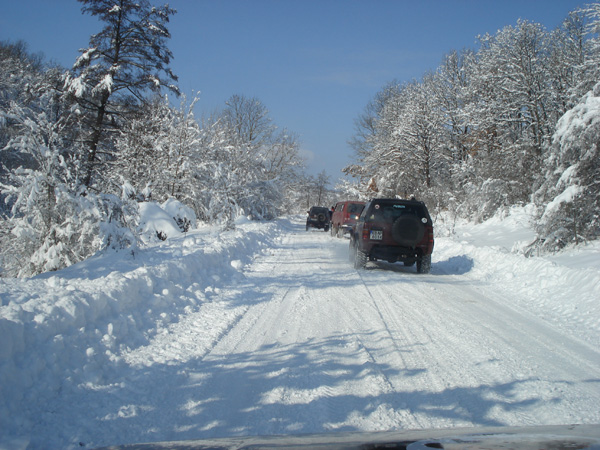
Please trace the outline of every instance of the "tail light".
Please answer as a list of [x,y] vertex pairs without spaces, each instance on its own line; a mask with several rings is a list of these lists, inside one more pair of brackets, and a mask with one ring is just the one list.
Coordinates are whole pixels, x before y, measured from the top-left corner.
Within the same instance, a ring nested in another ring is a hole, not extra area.
[[362,240],[365,241],[369,239],[369,230],[367,228],[363,228],[362,233]]
[[426,227],[426,234],[425,238],[427,239],[427,254],[431,254],[433,250],[434,245],[434,241],[433,228],[431,227]]

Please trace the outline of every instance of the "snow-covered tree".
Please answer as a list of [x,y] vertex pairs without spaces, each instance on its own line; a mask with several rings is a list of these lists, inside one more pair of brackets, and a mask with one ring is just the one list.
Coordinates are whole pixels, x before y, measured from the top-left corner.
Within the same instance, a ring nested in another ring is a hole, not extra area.
[[[350,139],[349,143],[355,153],[356,157],[362,160],[373,150],[373,146],[375,142],[375,137],[378,133],[378,121],[382,116],[384,108],[390,99],[398,95],[400,87],[399,83],[394,81],[389,83],[376,93],[374,99],[368,102],[363,111],[354,122],[355,135]],[[359,167],[349,167],[344,171],[352,175],[352,169],[356,169],[360,171]],[[354,176],[361,176],[357,172]]]
[[36,104],[39,99],[39,87],[42,83],[50,84],[52,80],[57,81],[61,78],[58,70],[46,68],[40,55],[32,55],[28,52],[26,43],[20,41],[15,43],[7,42],[0,42],[0,149],[5,149],[0,167],[0,178],[5,173],[4,171],[28,163],[22,160],[22,155],[18,155],[6,147],[10,139],[18,134],[15,117],[9,112],[13,105],[19,105],[25,108],[37,108]]
[[59,269],[80,261],[107,245],[131,244],[135,238],[122,226],[126,216],[120,211],[118,218],[114,211],[123,209],[121,203],[95,194],[81,195],[78,168],[75,162],[72,139],[73,111],[64,104],[62,97],[54,85],[57,81],[52,73],[50,77],[30,87],[38,94],[35,105],[24,105],[13,102],[8,112],[14,135],[2,152],[14,153],[25,163],[10,169],[6,180],[1,186],[7,202],[10,206],[10,212],[1,224],[2,254],[5,275],[29,276],[46,271]]
[[499,208],[528,200],[541,167],[542,152],[553,129],[557,117],[551,104],[551,82],[548,70],[549,34],[541,25],[520,20],[516,26],[507,26],[495,35],[487,35],[480,37],[481,48],[477,54],[477,63],[474,67],[471,89],[474,93],[474,100],[467,111],[474,141],[474,153],[468,167],[474,175],[464,187],[468,208],[471,214],[477,214],[479,218],[489,217]]
[[364,168],[360,170],[366,174],[361,181],[368,182],[373,178],[382,196],[406,196],[428,193],[439,182],[442,171],[447,171],[447,155],[449,146],[446,141],[443,111],[436,97],[437,76],[430,74],[421,82],[416,81],[392,88],[386,86],[386,92],[381,95],[384,100],[379,109],[377,118],[373,121],[374,127],[361,145],[361,149],[364,153],[362,160]]
[[539,234],[542,247],[553,250],[571,243],[578,243],[583,240],[599,238],[600,232],[600,82],[593,90],[586,94],[577,105],[566,113],[559,121],[547,162],[546,181],[538,192],[537,197],[543,211],[539,223]]
[[327,187],[330,182],[330,178],[323,169],[317,176],[314,181],[314,189],[316,196],[315,201],[317,206],[322,206],[326,205],[325,200],[326,202],[326,195]]
[[44,69],[44,64],[40,55],[33,55],[28,52],[28,47],[26,43],[21,40],[15,43],[9,42],[0,42],[0,108],[5,111],[9,108],[11,100],[21,103],[35,100],[27,86],[35,83],[39,78],[43,76]]
[[198,150],[191,153],[190,175],[192,184],[197,191],[195,208],[199,218],[209,222],[220,222],[229,227],[236,216],[241,214],[259,219],[275,218],[283,209],[285,199],[297,183],[304,163],[299,154],[297,137],[287,130],[278,131],[268,114],[268,110],[258,99],[235,95],[227,101],[224,110],[202,120]]
[[112,153],[112,142],[106,141],[107,133],[112,131],[122,115],[124,105],[140,102],[148,91],[158,91],[164,87],[174,92],[179,92],[172,82],[177,79],[168,66],[173,55],[166,45],[170,35],[167,26],[170,16],[176,12],[168,6],[153,6],[146,0],[78,0],[83,4],[82,11],[97,17],[105,26],[100,32],[91,36],[89,47],[81,50],[81,55],[74,64],[72,73],[65,85],[67,92],[76,99],[85,115],[87,152],[83,157],[85,172],[83,183],[89,187],[93,181],[93,176]]
[[155,199],[160,200],[166,192],[166,185],[162,179],[167,163],[167,138],[172,120],[172,110],[168,101],[157,96],[141,104],[137,112],[128,114],[128,119],[119,129],[115,138],[115,159],[111,163],[111,170],[107,173],[114,185],[118,185],[124,181],[128,182],[132,187],[131,195],[139,194],[141,198],[151,199],[156,193]]
[[194,166],[194,177],[204,195],[201,202],[200,216],[210,222],[220,222],[228,227],[238,215],[245,215],[257,218],[270,218],[275,217],[282,198],[276,187],[268,178],[262,176],[263,168],[256,152],[239,143],[236,129],[231,128],[228,122],[216,118],[203,127],[202,143],[199,153],[195,155],[197,162]]
[[222,118],[227,124],[230,129],[234,132],[231,139],[236,141],[238,144],[246,146],[251,149],[259,149],[269,142],[276,128],[273,124],[266,106],[258,99],[254,97],[248,98],[242,95],[233,95],[225,102],[226,106],[221,114]]
[[584,7],[577,11],[581,16],[581,20],[584,28],[581,46],[584,54],[583,61],[579,67],[581,71],[581,75],[579,78],[580,83],[573,92],[576,98],[578,98],[589,91],[593,89],[600,78],[600,2],[596,1]]
[[115,161],[110,164],[114,168],[110,173],[116,184],[121,180],[127,180],[141,197],[163,201],[171,197],[183,201],[194,199],[194,191],[190,189],[192,183],[190,166],[198,149],[200,138],[200,129],[193,112],[197,97],[188,103],[186,96],[182,95],[179,108],[173,108],[167,95],[163,98],[156,97],[142,104],[138,112],[130,117],[120,130],[115,141],[116,150]]
[[410,194],[424,193],[432,189],[439,179],[442,168],[446,163],[445,159],[448,146],[446,145],[443,112],[436,98],[435,91],[437,81],[433,73],[425,76],[422,82],[408,85],[405,94],[406,101],[394,131],[398,146],[401,150],[398,166],[401,182],[404,188],[404,192],[398,192],[406,197]]
[[585,62],[590,54],[590,42],[587,38],[585,15],[578,9],[570,13],[559,28],[555,29],[551,35],[551,44],[548,67],[549,73],[549,80],[551,84],[550,103],[557,111],[558,116],[562,115],[579,100],[584,93],[590,90],[594,86],[584,82],[585,76]]
[[451,205],[460,214],[477,219],[483,219],[496,213],[498,209],[531,200],[531,196],[545,180],[552,139],[558,120],[581,96],[581,88],[588,86],[587,91],[596,84],[600,57],[597,35],[600,21],[600,2],[570,13],[559,29],[549,32],[540,24],[522,20],[491,35],[479,36],[479,49],[448,53],[437,71],[411,83],[384,87],[357,120],[356,135],[351,143],[356,153],[356,162],[343,171],[358,179],[361,193],[370,185],[377,186],[377,195],[383,196],[415,194],[436,206],[446,208]]

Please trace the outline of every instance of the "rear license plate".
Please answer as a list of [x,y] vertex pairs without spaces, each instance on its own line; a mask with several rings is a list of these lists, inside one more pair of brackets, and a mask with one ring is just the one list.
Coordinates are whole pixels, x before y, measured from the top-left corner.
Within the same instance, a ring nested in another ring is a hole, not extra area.
[[383,231],[381,230],[371,230],[370,233],[370,239],[373,240],[382,240],[383,238]]

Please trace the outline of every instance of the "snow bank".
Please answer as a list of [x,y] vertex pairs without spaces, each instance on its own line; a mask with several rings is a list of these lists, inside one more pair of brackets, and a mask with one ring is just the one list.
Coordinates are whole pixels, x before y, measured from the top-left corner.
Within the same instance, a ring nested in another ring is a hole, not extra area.
[[[16,445],[9,436],[27,435],[28,417],[36,416],[26,411],[58,395],[66,385],[73,387],[98,382],[106,367],[118,367],[119,356],[125,349],[145,344],[168,323],[179,320],[179,316],[197,310],[201,304],[210,302],[222,284],[243,276],[240,271],[281,232],[280,223],[239,223],[234,231],[224,232],[209,227],[183,234],[172,228],[173,237],[145,249],[102,254],[63,270],[38,276],[28,280],[0,279],[0,380],[0,421],[3,429],[0,447],[10,441],[8,447]],[[147,212],[156,219],[163,215],[150,204],[146,204]],[[148,228],[155,230],[162,221],[147,221]]]

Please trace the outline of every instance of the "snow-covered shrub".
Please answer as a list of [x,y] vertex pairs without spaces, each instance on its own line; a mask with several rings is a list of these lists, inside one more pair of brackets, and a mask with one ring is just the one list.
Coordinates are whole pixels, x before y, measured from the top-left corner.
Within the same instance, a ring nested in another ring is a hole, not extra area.
[[162,209],[166,211],[175,221],[182,232],[187,232],[191,228],[196,228],[196,215],[193,209],[185,205],[176,199],[170,198],[161,205]]
[[465,194],[460,208],[461,216],[470,218],[476,222],[481,222],[492,217],[498,211],[504,207],[510,206],[509,195],[511,183],[505,180],[497,179],[489,179],[484,181],[480,184],[476,183],[469,183],[465,186],[464,193]]
[[123,195],[121,199],[114,195],[105,194],[97,197],[97,202],[102,205],[102,213],[99,224],[100,234],[102,240],[101,249],[108,249],[119,250],[137,246],[138,240],[138,236],[136,232],[139,220],[139,213],[136,202],[134,200]]
[[131,205],[115,196],[90,194],[84,195],[69,191],[65,185],[58,185],[51,190],[51,202],[47,201],[48,191],[38,191],[34,188],[27,192],[27,198],[18,199],[13,209],[13,216],[3,222],[4,231],[2,238],[4,266],[3,275],[24,277],[63,268],[85,259],[104,248],[121,249],[134,245],[137,240],[129,227],[137,223],[137,211],[132,211]]
[[68,130],[71,114],[54,91],[42,82],[37,86],[41,95],[33,106],[12,102],[7,112],[10,118],[12,138],[2,150],[4,154],[10,153],[22,162],[5,169],[7,173],[5,180],[0,186],[6,201],[11,207],[5,220],[2,247],[4,255],[10,254],[14,263],[12,267],[5,267],[4,274],[26,276],[49,270],[55,270],[78,261],[83,254],[87,256],[86,247],[94,246],[98,231],[90,224],[98,222],[94,218],[96,211],[84,204],[89,200],[79,197],[72,187],[77,184],[77,173],[76,162],[68,150]]
[[181,231],[173,217],[158,204],[153,202],[143,202],[138,204],[139,212],[139,231],[143,242],[148,244],[166,240],[167,238],[179,235]]
[[278,207],[283,203],[282,194],[274,183],[266,181],[257,181],[248,185],[239,200],[239,204],[244,215],[254,220],[271,220],[279,215]]

